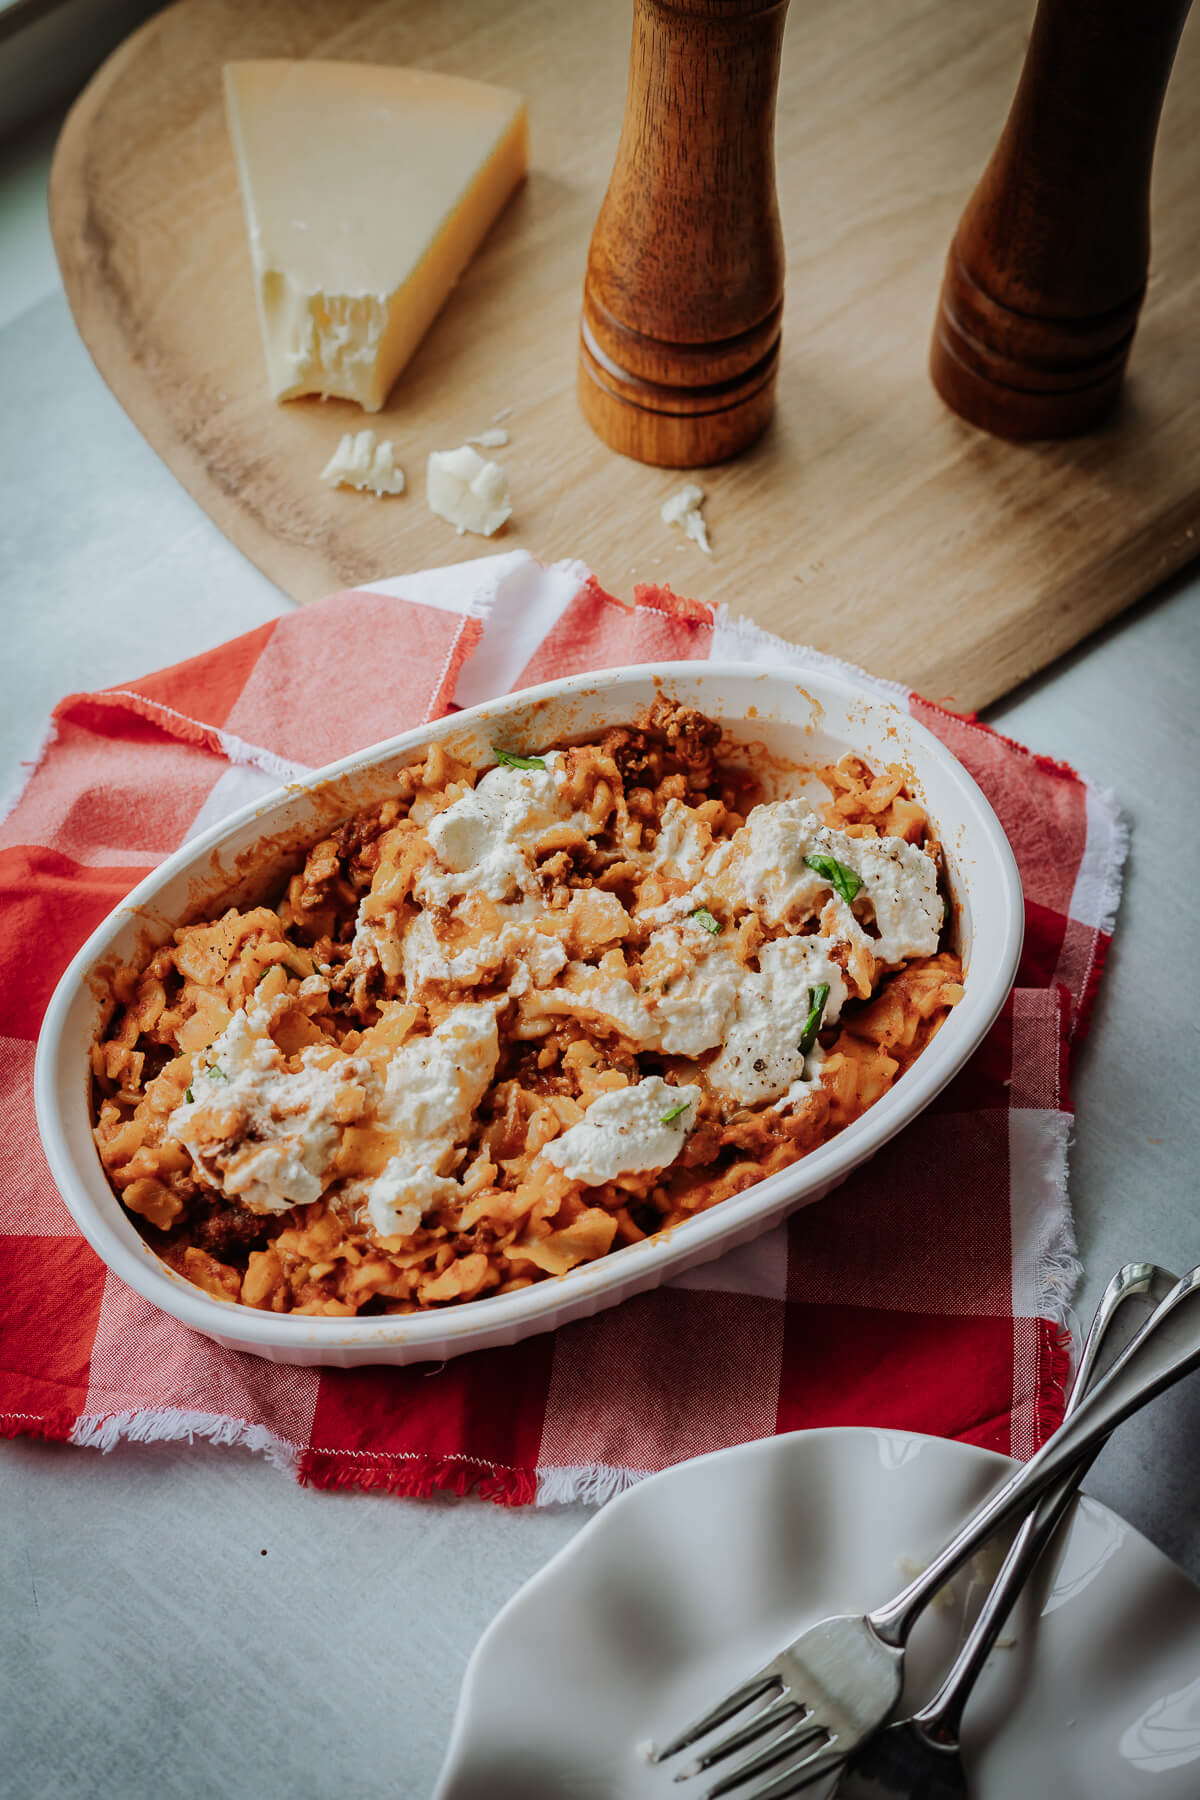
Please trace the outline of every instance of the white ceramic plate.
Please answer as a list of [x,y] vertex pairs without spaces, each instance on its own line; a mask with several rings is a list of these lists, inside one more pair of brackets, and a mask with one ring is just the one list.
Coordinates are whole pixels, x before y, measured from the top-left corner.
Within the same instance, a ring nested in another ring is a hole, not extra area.
[[[900,1432],[835,1428],[767,1439],[689,1462],[645,1482],[605,1509],[509,1602],[485,1634],[470,1661],[436,1800],[681,1800],[694,1789],[648,1763],[638,1745],[665,1741],[815,1619],[882,1603],[931,1558],[965,1514],[1012,1470],[1008,1458],[957,1443]],[[975,1800],[1194,1800],[1200,1792],[1200,1590],[1130,1526],[1085,1497],[1022,1601],[977,1686],[964,1721],[964,1754]],[[914,1630],[904,1699],[917,1705],[930,1695],[982,1599],[983,1585],[963,1574]]]
[[[1010,846],[984,795],[951,753],[902,706],[834,674],[805,674],[804,684],[755,666],[709,662],[638,667],[570,678],[481,705],[359,753],[233,815],[167,859],[100,927],[66,971],[48,1008],[39,1041],[35,1078],[37,1119],[51,1170],[81,1230],[108,1265],[143,1297],[223,1344],[283,1362],[352,1365],[437,1359],[500,1344],[585,1316],[751,1238],[830,1190],[922,1110],[969,1058],[997,1016],[1015,976],[1024,931],[1021,888]],[[918,1060],[864,1117],[790,1167],[667,1233],[513,1293],[408,1316],[344,1319],[281,1315],[215,1300],[167,1268],[143,1240],[109,1186],[91,1137],[88,1054],[103,1017],[108,972],[168,938],[174,925],[216,906],[257,901],[268,886],[303,862],[303,849],[348,815],[389,795],[395,775],[437,741],[476,766],[493,760],[493,743],[539,750],[630,721],[664,692],[721,720],[732,738],[762,747],[766,759],[812,767],[854,750],[876,766],[900,761],[939,831],[966,969],[964,997]]]

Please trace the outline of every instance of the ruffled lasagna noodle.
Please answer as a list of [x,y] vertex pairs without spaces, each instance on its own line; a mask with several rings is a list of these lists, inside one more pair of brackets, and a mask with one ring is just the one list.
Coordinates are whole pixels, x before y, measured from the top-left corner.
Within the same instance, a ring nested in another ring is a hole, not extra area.
[[503,745],[487,772],[462,765],[439,746],[396,778],[391,796],[315,845],[276,903],[193,923],[115,982],[116,1010],[93,1054],[97,1145],[114,1188],[164,1262],[214,1297],[274,1311],[319,1315],[402,1313],[503,1293],[564,1273],[680,1223],[795,1161],[871,1107],[919,1053],[962,993],[960,961],[947,947],[938,843],[899,766],[875,772],[854,756],[815,772],[827,801],[766,800],[745,759],[702,714],[662,698],[637,725],[537,756]]

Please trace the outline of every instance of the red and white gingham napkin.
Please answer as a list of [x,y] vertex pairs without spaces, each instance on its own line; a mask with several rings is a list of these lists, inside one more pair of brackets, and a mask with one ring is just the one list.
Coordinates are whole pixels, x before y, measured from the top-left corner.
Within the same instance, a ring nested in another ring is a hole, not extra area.
[[145,1303],[97,1261],[52,1185],[32,1117],[31,1078],[37,1028],[57,978],[88,933],[165,854],[227,812],[298,772],[500,692],[581,670],[725,656],[808,670],[829,661],[657,587],[639,589],[633,611],[606,595],[578,563],[543,567],[516,552],[346,592],[129,686],[64,699],[22,796],[0,829],[0,1083],[8,1126],[0,1156],[0,1432],[36,1434],[107,1449],[126,1438],[246,1443],[318,1486],[352,1485],[412,1494],[473,1489],[505,1503],[606,1497],[640,1476],[701,1452],[798,1427],[864,1423],[943,1435],[1028,1457],[1059,1420],[1069,1352],[1063,1326],[1075,1266],[1066,1185],[1069,1056],[1086,1028],[1116,909],[1124,835],[1112,804],[1066,767],[1036,756],[983,727],[893,688],[974,773],[1009,833],[1024,879],[1028,931],[1015,994],[977,1056],[922,1117],[838,1191],[745,1248],[581,1324],[429,1368],[326,1370],[282,1367],[221,1349]]

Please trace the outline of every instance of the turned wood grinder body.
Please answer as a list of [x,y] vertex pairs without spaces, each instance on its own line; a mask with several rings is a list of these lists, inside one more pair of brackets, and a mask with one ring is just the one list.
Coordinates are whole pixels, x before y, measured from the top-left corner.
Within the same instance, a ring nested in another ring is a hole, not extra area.
[[[590,245],[581,324],[578,397],[587,420],[610,446],[643,462],[679,468],[718,462],[748,447],[770,420],[780,348],[785,259],[775,190],[773,133],[786,0],[636,0],[626,110],[615,166]],[[1025,65],[1007,125],[951,245],[930,360],[934,384],[949,407],[990,432],[1013,439],[1067,437],[1103,423],[1117,401],[1145,289],[1149,256],[1149,190],[1157,121],[1189,0],[1040,0]]]
[[647,463],[688,468],[736,455],[762,433],[771,415],[779,355],[784,279],[784,250],[775,189],[773,133],[786,0],[636,0],[626,111],[615,166],[589,249],[581,324],[579,399],[592,428],[614,449]]
[[931,376],[944,401],[968,421],[1012,440],[1069,437],[1103,424],[1117,403],[1147,283],[1150,249],[1150,182],[1159,117],[1189,0],[1040,0],[1020,82],[999,143],[962,217],[949,254],[932,343]]

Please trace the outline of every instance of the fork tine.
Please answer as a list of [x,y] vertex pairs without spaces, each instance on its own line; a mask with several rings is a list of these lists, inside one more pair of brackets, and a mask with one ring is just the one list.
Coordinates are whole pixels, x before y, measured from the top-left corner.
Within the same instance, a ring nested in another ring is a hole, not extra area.
[[807,1715],[808,1708],[795,1701],[781,1695],[753,1717],[745,1726],[719,1741],[690,1762],[674,1777],[678,1782],[703,1772],[718,1762],[756,1742],[778,1727],[798,1721]]
[[741,1787],[751,1778],[772,1768],[783,1759],[804,1748],[807,1744],[825,1740],[828,1735],[823,1726],[807,1724],[802,1718],[791,1730],[786,1731],[764,1750],[736,1765],[715,1785],[706,1792],[703,1800],[717,1800]]
[[818,1748],[801,1762],[749,1796],[746,1800],[789,1800],[832,1772],[846,1761],[846,1752],[833,1742]]
[[699,1738],[722,1725],[755,1700],[764,1697],[773,1690],[782,1691],[783,1684],[780,1676],[771,1670],[762,1670],[664,1746],[654,1750],[652,1762],[660,1763],[695,1743]]

